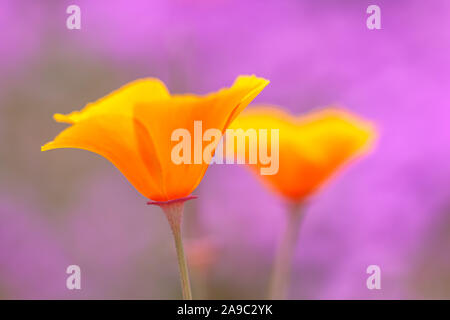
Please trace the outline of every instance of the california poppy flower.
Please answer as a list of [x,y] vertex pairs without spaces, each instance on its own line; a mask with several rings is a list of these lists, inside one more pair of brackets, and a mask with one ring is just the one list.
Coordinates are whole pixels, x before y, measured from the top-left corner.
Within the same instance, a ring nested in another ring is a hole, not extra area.
[[44,145],[40,150],[44,151],[60,148],[75,148],[87,150],[101,155],[113,163],[142,195],[155,201],[166,201],[186,197],[198,186],[208,166],[208,163],[194,164],[175,164],[171,159],[171,151],[177,142],[171,140],[172,132],[181,127],[193,131],[194,121],[202,121],[203,129],[214,128],[223,131],[246,106],[259,94],[269,81],[253,76],[240,76],[231,87],[205,96],[187,95],[171,95],[162,82],[151,78],[134,81],[78,111],[66,115],[54,114],[55,121],[71,124],[52,141]]
[[[269,151],[271,148],[270,130],[278,130],[279,141],[278,146],[279,157],[278,170],[275,174],[259,175],[260,169],[268,166],[259,159],[255,165],[250,165],[269,188],[284,198],[292,202],[301,202],[317,192],[326,182],[348,163],[368,150],[374,137],[374,130],[371,124],[347,112],[334,108],[326,109],[303,116],[293,116],[273,107],[256,107],[245,112],[231,125],[229,129],[255,130],[258,135],[261,129],[266,129],[269,137],[267,141]],[[245,155],[249,153],[247,143]]]
[[171,138],[174,130],[181,128],[188,130],[195,137],[194,122],[200,120],[204,129],[215,128],[223,132],[236,117],[262,90],[268,84],[267,80],[253,76],[239,76],[232,86],[204,96],[188,94],[184,95],[171,95],[165,86],[160,80],[152,78],[137,80],[88,105],[80,111],[75,111],[66,115],[54,114],[55,121],[71,124],[53,140],[41,147],[42,151],[61,148],[75,148],[87,150],[101,155],[113,163],[142,195],[154,201],[150,203],[158,205],[165,211],[175,237],[183,284],[183,297],[191,298],[180,232],[181,215],[184,200],[190,199],[189,195],[199,184],[208,166],[208,162],[175,164],[171,158],[172,149],[178,143]]
[[[273,140],[268,137],[266,150],[276,150],[278,156],[278,171],[273,174],[260,175],[260,168],[267,166],[260,158],[253,164],[248,165],[269,188],[288,202],[289,212],[285,233],[276,258],[270,293],[271,298],[280,298],[284,297],[289,277],[291,260],[295,246],[300,223],[303,215],[300,210],[304,202],[319,191],[327,181],[352,160],[369,150],[375,135],[374,127],[370,123],[342,110],[335,108],[330,108],[302,116],[294,116],[273,107],[256,107],[240,115],[233,123],[230,129],[255,130],[261,141],[260,130],[266,129],[269,137],[271,130],[277,130],[278,139],[276,148],[272,148]],[[244,156],[248,157],[248,143],[244,152]]]

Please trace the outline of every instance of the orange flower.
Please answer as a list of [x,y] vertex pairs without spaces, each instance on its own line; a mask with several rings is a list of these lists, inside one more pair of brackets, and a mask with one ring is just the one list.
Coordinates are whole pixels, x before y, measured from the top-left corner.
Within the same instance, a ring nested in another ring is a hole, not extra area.
[[240,112],[258,95],[269,82],[264,79],[253,76],[239,76],[232,87],[205,96],[187,95],[171,95],[161,81],[151,78],[134,81],[93,103],[88,104],[83,110],[73,112],[67,115],[55,114],[54,119],[58,122],[63,122],[71,124],[53,140],[42,147],[42,151],[60,148],[75,148],[87,150],[101,155],[113,163],[139,192],[148,198],[157,201],[166,201],[186,197],[195,189],[200,182],[208,166],[208,163],[194,164],[175,164],[171,159],[171,149],[178,143],[170,138],[174,129],[183,128],[193,132],[194,121],[202,121],[203,129],[216,128],[223,132]]
[[269,138],[267,150],[271,150],[270,141],[270,135],[271,129],[279,129],[279,167],[278,172],[272,175],[259,175],[260,169],[266,166],[258,159],[257,163],[249,166],[256,170],[258,174],[269,187],[277,193],[294,202],[300,202],[314,193],[340,169],[351,160],[368,150],[376,134],[371,124],[352,115],[342,110],[330,108],[304,116],[293,116],[274,108],[268,107],[260,107],[249,110],[238,117],[232,124],[231,129],[253,129],[257,131],[261,129],[267,129]]

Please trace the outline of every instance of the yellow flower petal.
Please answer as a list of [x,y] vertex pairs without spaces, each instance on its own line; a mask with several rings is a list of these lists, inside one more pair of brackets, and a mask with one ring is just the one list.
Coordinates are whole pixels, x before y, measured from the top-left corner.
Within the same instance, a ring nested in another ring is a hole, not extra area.
[[92,103],[89,103],[85,108],[80,111],[74,111],[67,115],[59,114],[55,114],[54,117],[55,121],[68,123],[72,124],[93,116],[104,114],[118,114],[132,116],[135,103],[148,102],[156,100],[162,100],[170,98],[170,94],[165,86],[160,80],[152,78],[146,78],[133,81],[127,84],[106,96]]
[[162,184],[161,171],[161,167],[156,156],[153,142],[145,128],[139,121],[131,117],[112,114],[104,114],[100,116],[94,116],[78,122],[63,131],[52,141],[44,145],[40,151],[44,151],[61,148],[77,148],[97,153],[112,162],[124,175],[133,186],[142,194],[152,199],[163,199],[165,196],[158,186]]

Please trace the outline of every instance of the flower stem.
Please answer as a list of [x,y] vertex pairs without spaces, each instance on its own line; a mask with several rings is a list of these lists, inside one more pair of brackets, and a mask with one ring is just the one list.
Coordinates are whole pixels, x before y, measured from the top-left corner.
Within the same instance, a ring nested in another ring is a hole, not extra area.
[[284,299],[286,296],[288,284],[290,280],[292,262],[296,246],[300,226],[303,214],[300,210],[300,205],[296,204],[291,206],[287,212],[287,217],[286,228],[281,240],[275,259],[269,292],[269,299]]
[[168,202],[152,203],[160,206],[164,212],[167,218],[173,234],[177,255],[181,280],[182,291],[182,295],[184,300],[192,300],[192,296],[189,277],[187,264],[183,247],[181,232],[181,227],[182,217],[184,206],[184,199],[179,201],[172,201]]

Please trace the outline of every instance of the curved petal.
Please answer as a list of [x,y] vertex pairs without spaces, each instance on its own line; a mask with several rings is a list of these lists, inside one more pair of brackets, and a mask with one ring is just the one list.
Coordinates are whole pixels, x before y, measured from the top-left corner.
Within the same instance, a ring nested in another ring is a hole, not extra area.
[[160,80],[153,78],[142,79],[136,80],[127,84],[102,98],[92,103],[87,104],[81,111],[74,111],[67,115],[59,114],[55,114],[54,118],[57,122],[76,123],[85,119],[103,114],[114,114],[132,116],[133,112],[133,108],[136,103],[147,103],[156,100],[162,100],[170,98],[170,94],[164,84]]
[[[223,132],[231,122],[264,88],[269,82],[264,79],[253,76],[240,76],[235,82],[231,88],[221,90],[215,93],[204,96],[184,95],[176,95],[167,100],[157,100],[146,103],[135,104],[134,117],[142,122],[154,139],[162,167],[163,183],[167,196],[166,200],[184,197],[190,194],[197,186],[201,180],[208,166],[206,162],[194,163],[195,146],[194,141],[194,121],[201,121],[202,133],[209,129],[217,129]],[[175,129],[186,129],[191,135],[191,164],[175,164],[171,158],[171,151],[178,142],[170,140]],[[204,149],[209,142],[203,142],[200,147],[202,155]],[[196,136],[196,142],[202,142],[202,136]]]
[[160,188],[161,182],[161,169],[152,140],[144,126],[137,120],[129,116],[113,114],[103,114],[101,115],[94,115],[77,122],[63,131],[52,141],[44,145],[41,149],[43,151],[60,148],[75,148],[87,150],[98,154],[104,157],[113,163],[139,192],[148,198],[156,200],[166,199]]

